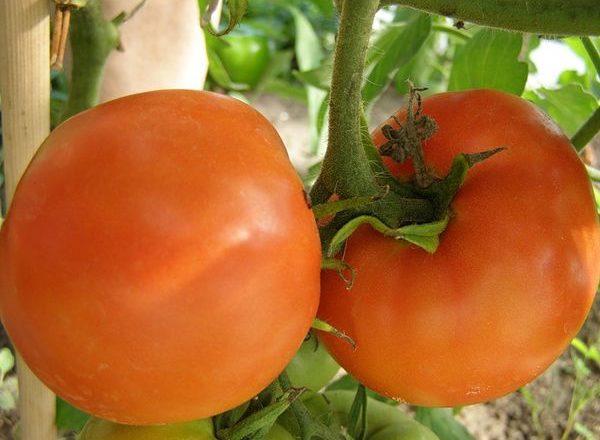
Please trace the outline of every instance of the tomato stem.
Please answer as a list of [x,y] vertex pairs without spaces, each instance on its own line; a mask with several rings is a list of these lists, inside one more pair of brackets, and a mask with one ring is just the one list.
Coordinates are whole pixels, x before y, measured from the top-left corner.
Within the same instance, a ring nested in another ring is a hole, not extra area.
[[346,0],[341,3],[340,25],[336,43],[332,76],[329,121],[330,129],[328,147],[323,163],[322,171],[310,196],[316,204],[325,202],[331,194],[336,193],[343,199],[355,197],[366,197],[375,196],[382,193],[375,182],[375,177],[369,165],[362,143],[360,125],[362,106],[362,97],[361,93],[366,53],[374,17],[379,5],[379,0]]
[[510,30],[549,35],[600,35],[600,11],[597,0],[571,0],[567,3],[563,0],[530,0],[524,3],[523,0],[504,0],[500,2],[496,0],[381,0],[381,6],[396,4],[407,6],[428,12],[482,25]]
[[579,129],[573,136],[571,139],[571,142],[577,151],[581,151],[594,137],[600,130],[600,106],[595,111],[590,117]]
[[589,36],[585,36],[581,38],[582,43],[596,70],[598,76],[600,76],[600,54],[596,46]]
[[[318,206],[330,201],[331,195],[335,194],[347,210],[336,215],[335,220],[321,230],[323,248],[327,248],[329,240],[340,226],[357,215],[370,214],[381,220],[387,225],[394,228],[407,223],[425,223],[433,220],[434,209],[431,202],[417,192],[412,184],[404,184],[391,176],[381,161],[379,154],[370,137],[364,116],[362,101],[362,87],[366,53],[374,17],[379,5],[377,0],[346,0],[342,2],[339,32],[336,43],[332,76],[329,118],[329,141],[321,172],[311,191],[311,201]],[[374,201],[364,206],[349,206],[354,204],[343,200]]]
[[76,114],[97,104],[99,100],[101,82],[105,64],[109,54],[119,46],[119,34],[116,22],[104,20],[100,0],[89,0],[85,7],[72,11],[70,39],[73,55],[73,59],[69,97],[68,101],[61,119],[63,121]]

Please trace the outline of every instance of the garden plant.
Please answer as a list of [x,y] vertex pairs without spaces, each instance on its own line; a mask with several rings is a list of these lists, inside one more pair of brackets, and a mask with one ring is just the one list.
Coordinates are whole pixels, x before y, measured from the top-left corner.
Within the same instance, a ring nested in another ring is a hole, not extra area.
[[[596,0],[469,1],[419,0],[348,0],[277,3],[241,0],[225,1],[223,26],[210,24],[218,2],[202,2],[213,91],[160,90],[127,96],[97,105],[105,57],[119,46],[119,27],[128,14],[105,20],[98,0],[64,1],[56,7],[71,18],[72,76],[54,75],[53,130],[36,152],[18,183],[0,230],[0,317],[16,349],[38,378],[58,396],[58,427],[75,432],[80,440],[231,440],[254,439],[392,440],[472,438],[447,409],[484,402],[515,392],[538,377],[571,345],[591,309],[600,279],[600,236],[598,197],[592,184],[600,172],[582,161],[581,152],[600,130],[600,58],[596,36],[600,34],[600,8]],[[311,124],[311,150],[318,160],[303,179],[295,172],[276,129],[239,94],[264,90],[288,94],[307,103]],[[530,52],[546,37],[564,37],[587,61],[585,73],[569,72],[559,90],[524,90],[531,67]],[[386,120],[369,121],[380,96],[392,87],[405,96],[404,105]],[[274,43],[260,11],[269,10],[294,31]],[[595,349],[576,339],[579,381],[598,358]],[[577,413],[599,392],[578,390],[563,438],[575,430]]]

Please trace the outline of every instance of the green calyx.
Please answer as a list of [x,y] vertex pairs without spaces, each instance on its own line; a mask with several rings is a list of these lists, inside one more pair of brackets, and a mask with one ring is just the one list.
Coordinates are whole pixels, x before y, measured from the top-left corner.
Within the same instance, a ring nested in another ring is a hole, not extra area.
[[289,387],[282,392],[273,388],[273,385],[264,392],[268,400],[264,406],[260,400],[248,402],[232,410],[217,416],[215,421],[217,437],[222,440],[242,440],[250,437],[254,439],[258,439],[265,438],[267,434],[272,428],[280,415],[288,409],[305,390]]
[[[340,251],[346,241],[359,226],[367,225],[385,236],[404,241],[420,247],[431,254],[439,247],[440,237],[451,219],[451,203],[464,181],[470,168],[503,150],[498,148],[473,154],[460,154],[455,157],[447,175],[442,178],[436,177],[426,165],[421,144],[434,135],[437,128],[435,121],[423,113],[420,90],[409,83],[410,92],[405,123],[395,118],[398,128],[386,125],[381,129],[387,141],[377,150],[369,137],[362,136],[362,144],[369,161],[375,184],[382,189],[380,194],[369,196],[357,196],[321,204],[313,208],[316,217],[330,221],[321,227],[324,256],[331,261]],[[415,179],[409,182],[400,181],[390,174],[381,161],[381,155],[387,155],[399,163],[411,158],[415,171]],[[329,266],[342,275],[350,270],[345,266],[337,266],[330,262]]]
[[448,176],[441,180],[430,173],[423,158],[422,143],[436,132],[436,123],[422,112],[419,90],[412,86],[406,123],[398,128],[385,127],[388,144],[383,146],[383,152],[398,160],[410,158],[415,166],[416,182],[404,182],[392,176],[382,161],[381,151],[372,143],[362,105],[362,86],[366,53],[373,19],[380,5],[378,0],[344,0],[337,3],[340,14],[340,26],[337,38],[332,76],[329,112],[329,141],[321,172],[310,193],[316,217],[321,219],[320,232],[323,252],[329,259],[327,263],[341,274],[349,272],[347,267],[332,264],[331,260],[352,232],[361,224],[368,224],[385,235],[417,245],[430,252],[435,252],[439,243],[439,236],[448,221],[450,203],[471,165],[468,156],[457,158]]

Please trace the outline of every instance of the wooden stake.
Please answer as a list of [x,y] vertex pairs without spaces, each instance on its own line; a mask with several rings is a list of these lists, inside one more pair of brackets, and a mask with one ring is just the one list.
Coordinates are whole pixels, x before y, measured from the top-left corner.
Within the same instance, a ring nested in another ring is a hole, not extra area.
[[[11,200],[17,183],[37,148],[49,133],[50,121],[49,36],[50,32],[48,4],[46,0],[1,0],[0,5],[0,95],[2,99],[2,115],[4,151],[4,166],[7,200]],[[21,358],[17,355],[17,366],[19,381],[21,428],[21,440],[56,440],[55,415],[55,397],[32,373]]]

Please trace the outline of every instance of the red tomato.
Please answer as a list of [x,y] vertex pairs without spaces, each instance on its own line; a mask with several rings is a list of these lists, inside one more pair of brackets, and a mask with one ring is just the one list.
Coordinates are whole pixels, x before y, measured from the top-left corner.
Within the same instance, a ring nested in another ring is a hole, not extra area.
[[[479,90],[435,95],[424,101],[424,112],[435,119],[440,128],[424,146],[426,161],[442,176],[446,174],[455,155],[505,146],[507,150],[473,167],[452,205],[452,217],[435,255],[413,246],[381,235],[364,226],[349,239],[343,258],[358,271],[351,292],[333,271],[322,275],[322,296],[318,316],[349,335],[357,344],[356,352],[345,342],[329,335],[320,335],[336,360],[363,384],[387,396],[423,406],[455,406],[485,401],[507,394],[537,377],[564,350],[583,323],[593,301],[600,274],[600,232],[589,180],[584,168],[568,140],[550,120],[529,102],[497,91]],[[389,165],[398,174],[406,177],[410,166]],[[379,128],[372,135],[377,146],[386,141]],[[397,117],[405,119],[404,110]],[[397,126],[390,118],[386,123]]]
[[148,424],[204,418],[236,406],[259,392],[279,374],[300,346],[315,315],[319,296],[320,247],[316,225],[304,198],[302,184],[292,168],[282,142],[271,124],[252,108],[238,100],[202,91],[159,91],[125,97],[100,106],[67,120],[45,141],[20,182],[0,236],[0,303],[3,321],[18,350],[35,373],[61,397],[89,413],[123,423]]

